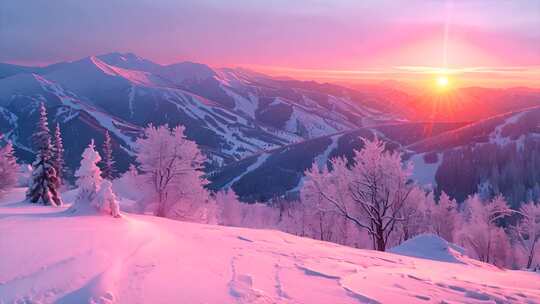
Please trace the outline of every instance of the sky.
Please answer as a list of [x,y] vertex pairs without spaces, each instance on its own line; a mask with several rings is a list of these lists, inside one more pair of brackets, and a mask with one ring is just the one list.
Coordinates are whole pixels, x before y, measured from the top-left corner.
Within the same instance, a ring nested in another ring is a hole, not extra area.
[[540,80],[540,0],[530,0],[272,0],[103,0],[83,1],[61,0],[50,1],[36,0],[0,1],[0,61],[28,65],[42,65],[115,51],[130,52],[159,63],[166,64],[188,60],[216,66],[243,66],[272,74],[306,78],[346,81],[362,79],[392,79],[399,80],[423,77],[443,72],[472,83],[485,81],[518,85],[533,85]]

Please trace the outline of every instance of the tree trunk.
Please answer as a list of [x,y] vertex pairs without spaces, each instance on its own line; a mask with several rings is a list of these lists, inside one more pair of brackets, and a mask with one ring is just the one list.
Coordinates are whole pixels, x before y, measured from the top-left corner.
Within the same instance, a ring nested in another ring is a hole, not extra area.
[[161,217],[165,217],[165,208],[164,204],[165,204],[163,196],[164,196],[162,191],[161,190],[158,194],[158,207],[156,211],[156,216]]
[[377,236],[376,241],[377,248],[375,249],[378,251],[382,251],[384,252],[386,248],[386,244],[383,238]]
[[376,241],[376,250],[379,251],[385,251],[386,247],[386,242],[384,238],[384,234],[383,227],[378,225],[377,226],[379,227],[376,227],[376,233],[375,237]]
[[530,251],[527,263],[527,269],[530,269],[532,265],[534,254],[535,256],[535,248],[536,242],[534,242],[532,246],[531,251]]

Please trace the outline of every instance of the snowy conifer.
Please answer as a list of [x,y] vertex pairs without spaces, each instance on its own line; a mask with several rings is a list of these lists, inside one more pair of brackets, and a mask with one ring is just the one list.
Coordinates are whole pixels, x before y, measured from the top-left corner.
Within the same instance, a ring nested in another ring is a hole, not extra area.
[[40,203],[46,205],[61,206],[62,202],[58,192],[59,182],[52,160],[52,153],[51,140],[48,126],[46,109],[43,103],[41,103],[39,109],[39,119],[36,132],[33,135],[33,140],[36,150],[36,159],[33,165],[33,169],[31,181],[26,195],[28,200],[33,203]]
[[59,182],[62,183],[65,163],[64,158],[64,151],[63,142],[62,138],[59,124],[57,124],[55,128],[52,151],[52,159],[54,167],[56,171]]
[[93,203],[98,210],[102,213],[110,215],[114,217],[120,217],[120,210],[118,202],[115,194],[112,189],[112,183],[108,180],[103,180],[100,186],[100,188]]
[[101,171],[97,165],[101,160],[99,153],[95,149],[94,141],[92,140],[88,147],[84,151],[82,157],[80,168],[74,173],[77,178],[76,184],[79,188],[78,201],[82,201],[90,203],[94,199],[102,181],[101,175]]
[[0,192],[8,190],[16,185],[19,168],[16,161],[11,143],[9,143],[0,149]]
[[105,139],[103,145],[103,159],[102,164],[103,162],[103,166],[102,176],[104,179],[111,180],[113,179],[115,174],[115,170],[114,166],[115,162],[113,158],[112,151],[112,144],[110,135],[108,131],[106,131],[105,135]]

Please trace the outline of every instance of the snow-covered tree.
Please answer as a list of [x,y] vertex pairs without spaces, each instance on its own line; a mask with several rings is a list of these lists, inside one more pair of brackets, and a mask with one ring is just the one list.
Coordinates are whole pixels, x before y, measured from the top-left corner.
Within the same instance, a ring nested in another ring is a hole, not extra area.
[[16,162],[12,145],[8,142],[4,147],[0,147],[0,194],[3,192],[8,190],[16,185],[18,176],[19,167]]
[[92,140],[88,147],[84,151],[82,157],[80,168],[75,173],[75,177],[77,178],[76,183],[79,189],[77,200],[80,202],[89,203],[93,201],[102,182],[101,171],[97,164],[100,162],[101,158],[99,154],[95,149],[94,141]]
[[517,240],[525,255],[526,259],[526,268],[531,268],[535,263],[540,263],[540,260],[535,261],[535,258],[540,259],[540,203],[535,204],[531,202],[521,206],[520,210],[520,214],[522,217],[520,221],[515,228]]
[[218,224],[226,226],[232,226],[239,227],[243,226],[244,222],[244,218],[245,214],[243,212],[243,204],[239,201],[237,196],[233,190],[230,189],[225,191],[220,191],[215,194],[215,200],[217,205],[218,211]]
[[336,212],[352,223],[359,229],[365,229],[373,240],[373,248],[380,251],[385,251],[391,234],[396,231],[397,223],[401,220],[400,213],[413,187],[409,182],[412,169],[410,164],[404,166],[401,161],[401,156],[398,152],[385,151],[385,144],[376,138],[374,141],[364,140],[365,146],[361,151],[355,151],[354,163],[349,168],[344,160],[333,160],[331,164],[332,170],[319,171],[316,166],[306,172],[306,182],[303,191],[312,191],[323,198],[319,209]]
[[449,242],[454,242],[454,235],[459,225],[459,218],[458,206],[456,200],[451,198],[443,191],[440,196],[439,201],[437,205],[432,205],[431,212],[430,226],[431,226],[433,232]]
[[194,221],[208,221],[207,207],[210,200],[207,192],[203,186],[205,182],[202,176],[201,167],[205,159],[195,143],[187,139],[184,134],[185,127],[178,126],[171,130],[167,125],[156,127],[151,125],[144,129],[144,137],[138,139],[136,143],[137,151],[137,161],[140,165],[141,172],[152,188],[150,195],[147,199],[149,205],[154,205],[154,212],[156,216],[177,218]]
[[484,262],[494,264],[500,266],[504,266],[508,264],[508,260],[511,255],[511,249],[508,237],[503,228],[499,226],[501,221],[512,214],[512,210],[508,206],[506,200],[501,196],[497,196],[491,200],[483,202],[477,194],[468,198],[465,202],[465,208],[463,212],[464,223],[458,235],[458,241],[467,251],[472,256]]
[[433,204],[433,198],[431,194],[427,194],[421,187],[413,187],[403,205],[403,206],[398,214],[400,220],[398,222],[398,230],[400,234],[397,242],[403,242],[417,235],[428,231],[427,214],[426,215],[428,208]]
[[51,139],[48,126],[46,109],[44,103],[41,103],[39,109],[39,118],[36,131],[33,135],[33,140],[36,151],[36,159],[33,164],[32,178],[26,195],[28,201],[35,203],[39,203],[47,205],[60,206],[62,202],[58,191],[60,184],[52,159],[52,154]]
[[[300,235],[316,239],[359,247],[365,247],[363,241],[359,244],[358,229],[345,216],[329,203],[327,197],[337,197],[344,200],[348,198],[344,196],[340,196],[340,192],[347,191],[347,184],[342,178],[350,174],[346,166],[346,160],[339,158],[332,161],[333,171],[331,172],[326,168],[320,168],[315,164],[309,173],[300,196],[300,200],[288,211],[292,213],[288,225],[289,232]],[[297,227],[294,225],[302,225]],[[296,227],[297,231],[293,231]]]
[[114,168],[115,162],[112,153],[112,144],[110,135],[109,131],[105,131],[105,137],[102,149],[103,150],[102,171],[102,176],[104,179],[111,180],[114,178],[116,172],[115,171],[115,166]]
[[52,162],[57,174],[58,179],[60,183],[62,183],[65,166],[64,155],[64,150],[60,127],[57,122],[55,129],[52,150]]
[[[139,173],[135,165],[131,164],[129,167],[128,171],[127,171],[120,175],[120,177],[113,180],[113,188],[115,192],[119,195],[123,197],[140,203],[140,209],[144,209],[144,196],[151,192],[150,187],[145,179]],[[141,210],[138,211],[142,212]]]
[[115,195],[112,189],[112,183],[108,180],[103,180],[101,183],[100,188],[93,202],[93,204],[100,212],[108,215],[112,215],[114,217],[120,217],[120,209],[119,204]]

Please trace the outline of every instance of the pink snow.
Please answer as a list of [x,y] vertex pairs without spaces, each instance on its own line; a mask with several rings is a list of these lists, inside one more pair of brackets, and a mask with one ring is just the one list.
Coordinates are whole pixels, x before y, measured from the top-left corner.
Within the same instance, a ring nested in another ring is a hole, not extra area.
[[[64,208],[43,207],[23,203],[24,189],[16,189],[0,198],[0,303],[24,302],[29,303],[328,303],[471,303],[540,303],[540,275],[530,272],[504,270],[459,256],[461,263],[451,263],[432,260],[429,251],[422,253],[423,259],[388,253],[356,249],[294,236],[279,231],[236,228],[188,223],[149,216],[126,214],[121,218],[102,216],[76,216],[66,212],[69,205]],[[408,249],[423,250],[423,246],[408,243]],[[75,196],[70,192],[63,196],[67,203]]]

